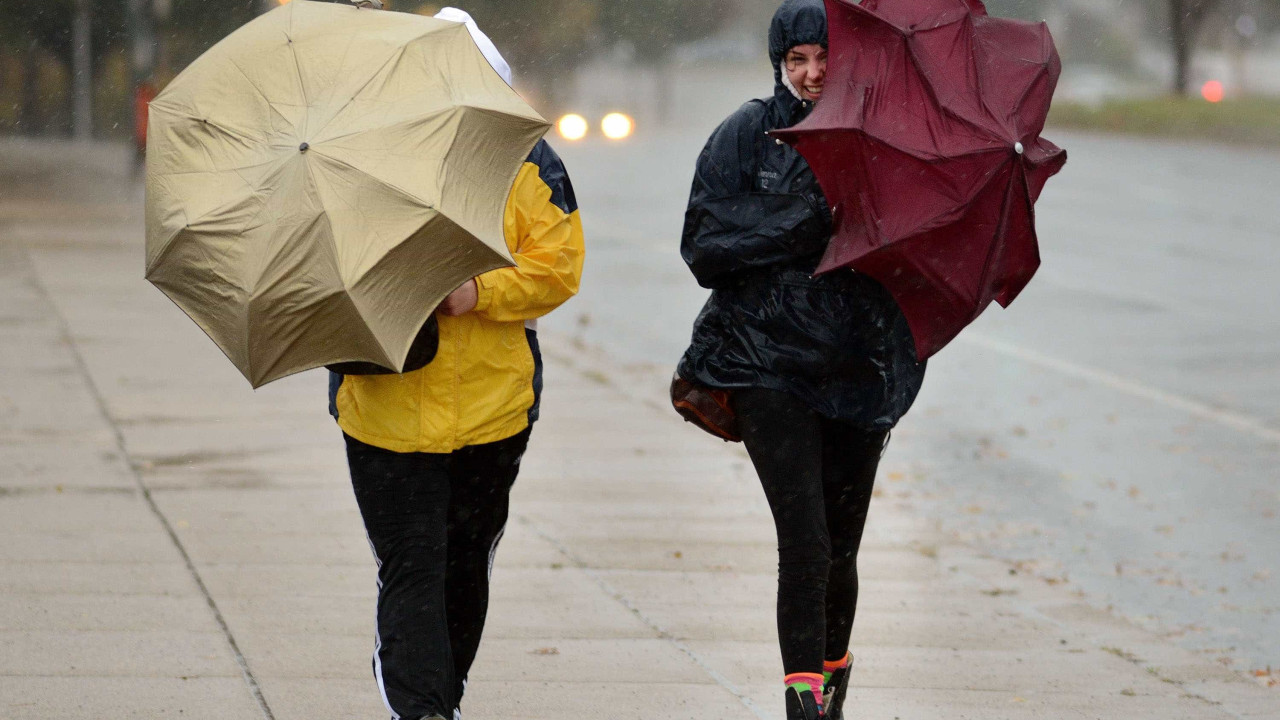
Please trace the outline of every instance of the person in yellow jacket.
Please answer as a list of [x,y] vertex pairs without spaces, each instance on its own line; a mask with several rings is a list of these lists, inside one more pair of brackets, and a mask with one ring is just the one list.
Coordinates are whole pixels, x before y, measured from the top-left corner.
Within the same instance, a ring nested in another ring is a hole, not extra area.
[[[460,286],[437,309],[439,342],[436,356],[422,369],[402,374],[332,376],[330,406],[344,434],[353,485],[378,568],[377,631],[372,667],[384,700],[394,719],[460,718],[460,702],[485,622],[492,559],[507,519],[509,494],[538,413],[542,367],[534,322],[577,293],[583,265],[584,240],[573,189],[562,162],[544,139],[535,147],[516,177],[505,211],[505,236],[516,266],[487,272]],[[438,17],[465,22],[492,65],[510,84],[510,69],[467,14],[447,7]]]

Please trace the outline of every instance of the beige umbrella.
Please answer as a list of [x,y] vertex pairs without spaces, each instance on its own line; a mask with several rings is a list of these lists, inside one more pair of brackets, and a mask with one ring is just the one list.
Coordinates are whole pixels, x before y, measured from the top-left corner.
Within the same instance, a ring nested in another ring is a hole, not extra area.
[[493,71],[462,23],[304,0],[294,0],[242,27],[202,55],[151,103],[147,155],[146,277],[192,317],[255,387],[290,374],[335,362],[363,361],[401,370],[415,335],[441,300],[469,277],[512,263],[502,232],[505,204],[522,162],[549,126]]

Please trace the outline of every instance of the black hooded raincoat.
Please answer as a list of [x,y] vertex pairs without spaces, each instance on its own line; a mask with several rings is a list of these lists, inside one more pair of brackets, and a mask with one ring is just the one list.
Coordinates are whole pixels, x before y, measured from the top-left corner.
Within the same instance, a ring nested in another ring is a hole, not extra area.
[[808,115],[814,104],[796,98],[782,82],[781,63],[788,49],[802,44],[827,44],[825,9],[821,0],[787,0],[776,14],[769,33],[769,52],[776,76],[773,98],[748,102],[716,128],[699,157],[683,229],[681,254],[700,284],[714,291],[694,324],[692,342],[677,368],[681,377],[711,387],[728,389],[750,387],[773,389],[795,395],[822,415],[872,429],[891,429],[912,404],[922,384],[925,364],[916,361],[910,329],[893,299],[876,281],[848,269],[812,276],[831,235],[831,215],[814,175],[800,153],[766,135],[770,130],[792,126]]

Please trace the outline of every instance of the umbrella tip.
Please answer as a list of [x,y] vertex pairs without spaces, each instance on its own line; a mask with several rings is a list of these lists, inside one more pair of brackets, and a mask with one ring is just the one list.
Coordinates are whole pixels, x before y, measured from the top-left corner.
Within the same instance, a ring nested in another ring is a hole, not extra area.
[[[1020,142],[1015,142],[1014,149],[1017,154],[1022,155],[1024,152],[1024,145]],[[305,142],[304,145],[305,147]]]
[[[309,149],[309,142],[302,142],[299,149],[301,153],[306,153]],[[1021,152],[1021,146],[1019,143],[1019,152]]]

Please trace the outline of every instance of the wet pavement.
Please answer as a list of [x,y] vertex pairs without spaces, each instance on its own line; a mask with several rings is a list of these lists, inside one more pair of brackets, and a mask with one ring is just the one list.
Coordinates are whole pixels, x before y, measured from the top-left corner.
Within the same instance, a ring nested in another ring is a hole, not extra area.
[[[882,497],[936,522],[944,531],[1143,623],[1230,666],[1251,671],[1280,665],[1280,350],[1279,215],[1273,201],[1280,183],[1280,153],[1275,150],[1068,134],[1045,133],[1068,149],[1071,161],[1048,185],[1037,208],[1043,266],[1011,309],[994,307],[933,361],[915,408],[900,425],[884,466]],[[684,348],[692,320],[705,297],[677,256],[680,227],[693,161],[703,139],[693,130],[618,143],[558,144],[575,181],[592,250],[584,294],[546,326],[602,348],[649,379],[654,394]]]
[[[385,718],[370,672],[374,570],[348,484],[339,438],[325,411],[323,373],[307,373],[253,391],[196,327],[141,277],[140,190],[111,168],[123,157],[114,149],[0,144],[7,193],[0,200],[0,652],[0,718]],[[1252,720],[1275,718],[1275,689],[1161,636],[1174,626],[1161,617],[1151,632],[1105,610],[1109,602],[1127,616],[1185,610],[1168,598],[1204,597],[1141,572],[1148,553],[1177,553],[1181,539],[1219,540],[1197,524],[1150,530],[1151,518],[1171,511],[1230,515],[1229,531],[1265,548],[1275,526],[1256,535],[1243,517],[1269,508],[1262,499],[1236,507],[1230,494],[1254,475],[1238,467],[1196,498],[1198,442],[1265,464],[1254,448],[1271,429],[1245,407],[1216,408],[1184,388],[1138,383],[1124,370],[1029,339],[1003,318],[1057,307],[1030,294],[938,358],[918,407],[895,436],[861,558],[865,592],[853,647],[859,663],[852,693],[860,717],[909,720],[1070,718]],[[698,149],[687,139],[626,145],[627,165],[603,148],[566,149],[592,243],[585,292],[543,325],[548,380],[543,414],[513,499],[513,521],[498,557],[492,616],[467,700],[467,718],[777,718],[781,713],[772,603],[775,558],[768,512],[742,450],[698,434],[664,407],[664,384],[701,297],[673,252],[686,179],[645,169]],[[1103,547],[1128,552],[1131,564],[1089,585]],[[1090,324],[1062,311],[1052,322],[1086,342]],[[1086,471],[1092,464],[1126,468],[1115,489]],[[1157,465],[1165,433],[1192,447]],[[1266,559],[1252,549],[1225,566],[1253,569]],[[1088,553],[1065,544],[1072,534],[1084,538]]]

